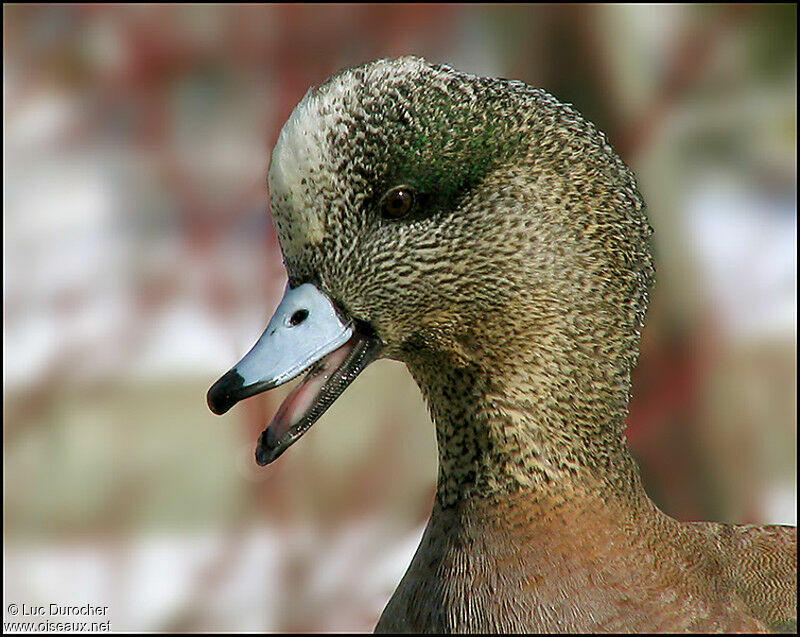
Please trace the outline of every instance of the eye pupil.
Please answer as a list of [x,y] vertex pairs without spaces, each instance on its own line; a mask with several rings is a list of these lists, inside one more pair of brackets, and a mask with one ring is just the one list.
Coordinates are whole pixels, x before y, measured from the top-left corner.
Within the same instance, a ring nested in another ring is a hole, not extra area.
[[410,211],[414,203],[414,195],[412,190],[407,187],[397,187],[388,193],[384,201],[384,211],[385,215],[395,218],[402,217]]

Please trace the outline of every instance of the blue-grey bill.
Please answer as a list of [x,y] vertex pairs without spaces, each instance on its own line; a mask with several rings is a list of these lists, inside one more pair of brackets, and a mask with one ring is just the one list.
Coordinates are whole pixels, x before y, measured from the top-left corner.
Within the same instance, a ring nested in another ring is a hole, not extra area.
[[368,364],[377,357],[380,350],[380,340],[355,328],[351,322],[339,314],[330,299],[311,284],[307,283],[294,288],[287,286],[283,298],[265,331],[251,350],[209,389],[207,399],[210,409],[217,414],[223,414],[239,401],[287,382],[310,368],[308,375],[289,395],[259,439],[256,455],[257,462],[262,465],[272,462],[309,428]]

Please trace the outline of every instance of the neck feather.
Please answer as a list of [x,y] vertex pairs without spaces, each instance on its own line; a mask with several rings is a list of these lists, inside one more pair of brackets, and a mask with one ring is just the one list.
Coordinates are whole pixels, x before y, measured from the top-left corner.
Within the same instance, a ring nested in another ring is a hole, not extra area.
[[[603,367],[588,360],[553,361],[550,351],[548,367],[529,352],[528,360],[514,360],[485,369],[480,366],[455,367],[425,359],[409,363],[409,367],[427,400],[436,428],[439,451],[439,471],[437,501],[440,506],[451,506],[465,499],[523,492],[547,496],[577,490],[603,494],[643,494],[635,464],[627,449],[624,434],[629,385],[629,373],[609,378]],[[569,357],[581,356],[571,351]]]

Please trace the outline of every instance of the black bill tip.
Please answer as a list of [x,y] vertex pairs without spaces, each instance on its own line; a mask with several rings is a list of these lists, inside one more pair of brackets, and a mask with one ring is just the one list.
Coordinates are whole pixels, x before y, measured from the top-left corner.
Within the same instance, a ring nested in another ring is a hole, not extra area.
[[258,465],[263,466],[268,465],[279,457],[291,444],[281,444],[277,441],[272,439],[269,430],[264,430],[259,438],[255,454],[255,458]]
[[212,385],[207,394],[207,403],[211,411],[217,415],[221,415],[225,413],[237,402],[241,399],[245,379],[234,370],[230,370]]

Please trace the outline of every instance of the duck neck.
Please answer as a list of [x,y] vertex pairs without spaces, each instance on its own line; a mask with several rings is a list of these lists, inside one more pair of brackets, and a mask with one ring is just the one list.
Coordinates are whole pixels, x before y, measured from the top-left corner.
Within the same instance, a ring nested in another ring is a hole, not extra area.
[[408,364],[427,401],[436,427],[439,456],[437,506],[447,508],[471,499],[500,497],[527,492],[534,498],[593,496],[638,501],[644,494],[635,464],[626,447],[624,428],[628,400],[629,374],[613,379],[598,377],[597,367],[587,360],[581,365],[562,363],[555,370],[581,370],[587,377],[548,372],[530,361],[517,361],[500,369],[494,364],[490,372],[478,366],[449,367],[438,362]]

